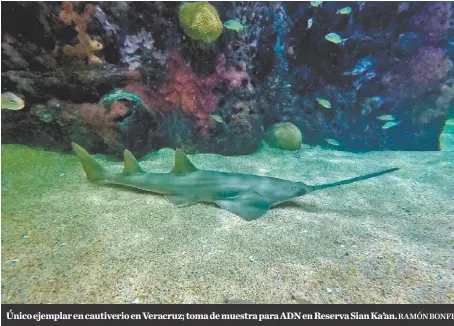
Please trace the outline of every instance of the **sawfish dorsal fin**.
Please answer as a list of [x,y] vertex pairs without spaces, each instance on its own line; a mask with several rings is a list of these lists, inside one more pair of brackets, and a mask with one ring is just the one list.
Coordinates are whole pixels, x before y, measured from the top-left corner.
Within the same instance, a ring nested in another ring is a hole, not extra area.
[[140,166],[135,158],[131,152],[125,149],[124,154],[124,167],[123,172],[124,174],[129,173],[143,173],[145,172]]
[[184,152],[179,149],[176,149],[175,154],[175,163],[173,168],[171,172],[174,173],[188,173],[197,171],[197,168],[193,165]]

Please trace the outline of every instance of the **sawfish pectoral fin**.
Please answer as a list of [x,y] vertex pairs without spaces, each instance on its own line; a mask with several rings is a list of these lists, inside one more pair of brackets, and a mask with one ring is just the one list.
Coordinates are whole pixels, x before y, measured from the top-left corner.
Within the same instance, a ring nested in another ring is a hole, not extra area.
[[271,205],[265,198],[254,192],[250,193],[243,193],[233,197],[218,199],[214,202],[222,208],[244,219],[244,220],[251,221],[261,217],[270,209]]
[[188,206],[198,203],[200,201],[198,197],[185,195],[164,195],[165,198],[170,202],[179,207]]

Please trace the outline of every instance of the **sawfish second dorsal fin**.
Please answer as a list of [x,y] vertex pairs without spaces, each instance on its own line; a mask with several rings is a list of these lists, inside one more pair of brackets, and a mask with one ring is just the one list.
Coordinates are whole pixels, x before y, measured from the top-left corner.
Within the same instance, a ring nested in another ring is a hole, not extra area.
[[176,148],[175,153],[175,163],[173,168],[171,172],[174,173],[188,173],[197,171],[197,169],[191,162],[182,150]]
[[144,172],[131,152],[125,149],[124,154],[124,166],[123,173],[144,173]]

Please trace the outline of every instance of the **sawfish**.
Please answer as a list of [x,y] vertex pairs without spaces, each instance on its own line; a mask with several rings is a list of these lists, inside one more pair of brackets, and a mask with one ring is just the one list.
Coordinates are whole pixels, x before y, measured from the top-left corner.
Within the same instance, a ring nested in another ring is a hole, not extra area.
[[278,178],[246,174],[213,171],[197,169],[183,152],[179,149],[175,150],[175,160],[173,169],[168,173],[156,173],[146,172],[142,169],[132,153],[127,150],[124,151],[124,168],[122,173],[116,173],[110,172],[101,166],[87,151],[73,142],[72,147],[80,161],[87,177],[90,182],[101,182],[126,186],[164,195],[167,200],[178,206],[187,206],[202,202],[214,203],[226,210],[248,221],[254,220],[262,216],[273,206],[315,191],[347,184],[375,177],[396,171],[397,167],[336,182],[318,185],[309,185],[302,182],[295,182]]

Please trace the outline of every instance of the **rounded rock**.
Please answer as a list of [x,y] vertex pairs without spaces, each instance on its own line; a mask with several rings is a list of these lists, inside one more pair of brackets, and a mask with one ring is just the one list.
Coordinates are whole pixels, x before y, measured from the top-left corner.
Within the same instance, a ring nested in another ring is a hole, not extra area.
[[269,128],[265,138],[265,141],[272,147],[277,148],[283,150],[288,150],[292,151],[300,149],[302,144],[302,134],[300,130],[293,124],[289,122],[281,122],[273,125]]

